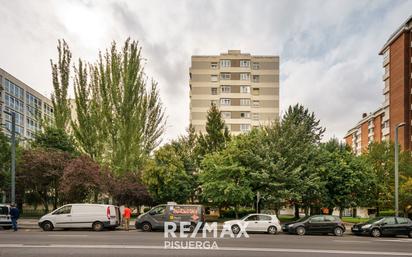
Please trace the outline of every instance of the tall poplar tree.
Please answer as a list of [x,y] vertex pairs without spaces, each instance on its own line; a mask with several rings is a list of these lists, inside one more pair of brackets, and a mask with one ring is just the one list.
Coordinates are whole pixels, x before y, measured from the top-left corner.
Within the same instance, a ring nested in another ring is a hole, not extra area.
[[60,129],[66,130],[68,127],[70,119],[70,110],[68,98],[68,92],[70,72],[70,64],[72,55],[70,51],[67,43],[63,40],[58,40],[58,62],[54,63],[51,59],[52,79],[54,92],[51,96],[53,106],[54,122],[55,126]]

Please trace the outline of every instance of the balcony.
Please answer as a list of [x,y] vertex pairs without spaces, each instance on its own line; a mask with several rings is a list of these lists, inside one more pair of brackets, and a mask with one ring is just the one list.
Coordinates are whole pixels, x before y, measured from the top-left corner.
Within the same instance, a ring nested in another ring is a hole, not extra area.
[[386,128],[382,128],[382,135],[384,136],[388,135],[390,131],[389,132],[389,127],[384,127]]
[[390,88],[388,87],[390,86],[385,86],[383,90],[383,94],[384,94],[388,93]]
[[386,72],[383,76],[383,80],[387,80],[385,79],[389,78],[389,72]]
[[384,101],[382,105],[384,107],[390,106],[389,105],[389,99],[388,99]]
[[385,58],[383,60],[383,67],[385,67],[389,62],[389,57]]

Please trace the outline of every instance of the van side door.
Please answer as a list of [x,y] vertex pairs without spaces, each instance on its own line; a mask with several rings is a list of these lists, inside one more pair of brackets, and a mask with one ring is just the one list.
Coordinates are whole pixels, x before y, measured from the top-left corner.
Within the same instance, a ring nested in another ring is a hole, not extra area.
[[71,212],[72,206],[70,205],[66,205],[54,211],[52,214],[53,219],[54,223],[54,227],[63,228],[68,228],[72,227],[72,221]]

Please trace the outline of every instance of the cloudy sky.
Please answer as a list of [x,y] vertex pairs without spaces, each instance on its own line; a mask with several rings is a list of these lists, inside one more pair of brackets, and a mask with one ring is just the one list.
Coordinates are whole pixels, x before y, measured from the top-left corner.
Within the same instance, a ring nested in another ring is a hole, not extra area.
[[69,43],[75,60],[80,57],[88,61],[95,61],[99,50],[105,50],[113,40],[121,43],[128,37],[138,40],[143,48],[143,55],[147,59],[146,72],[158,82],[168,118],[165,141],[183,133],[188,125],[189,113],[189,98],[188,71],[191,55],[205,54],[218,54],[229,49],[238,49],[253,54],[280,55],[280,101],[281,113],[291,104],[301,103],[314,112],[327,129],[326,138],[333,136],[342,138],[347,130],[359,120],[362,112],[371,112],[383,102],[382,89],[382,57],[377,55],[390,34],[412,14],[412,1],[380,0],[283,1],[199,0],[185,1],[181,0],[115,1],[74,1],[69,0],[53,1],[0,0],[0,67],[4,69],[38,91],[48,96],[52,92],[50,58],[57,58],[56,42],[62,37]]

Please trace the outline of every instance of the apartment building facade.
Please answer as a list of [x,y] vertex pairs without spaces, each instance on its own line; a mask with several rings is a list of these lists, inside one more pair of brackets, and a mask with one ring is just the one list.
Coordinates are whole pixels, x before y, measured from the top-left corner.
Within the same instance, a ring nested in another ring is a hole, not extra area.
[[0,68],[0,122],[2,131],[6,134],[10,134],[11,128],[11,116],[3,112],[6,111],[16,113],[16,130],[17,136],[21,139],[32,139],[37,131],[41,129],[40,120],[51,120],[53,116],[53,110],[51,101],[46,97],[13,76],[4,70]]
[[232,134],[237,134],[249,131],[254,127],[271,123],[279,118],[279,56],[253,56],[248,53],[243,53],[239,50],[230,50],[226,53],[212,56],[192,56],[191,60],[190,75],[190,122],[197,132],[205,132],[206,119],[208,110],[212,104],[217,105],[228,128]]
[[351,146],[356,153],[360,153],[365,149],[371,141],[368,140],[370,135],[366,129],[367,124],[372,120],[374,125],[373,136],[375,141],[387,140],[394,141],[394,133],[396,125],[404,122],[405,126],[399,128],[399,135],[398,139],[402,150],[412,150],[412,50],[412,37],[411,33],[412,23],[412,15],[389,37],[379,53],[383,58],[382,66],[384,70],[383,79],[383,90],[384,100],[382,106],[377,111],[372,114],[367,115],[353,128],[349,130],[345,137],[346,143]]

